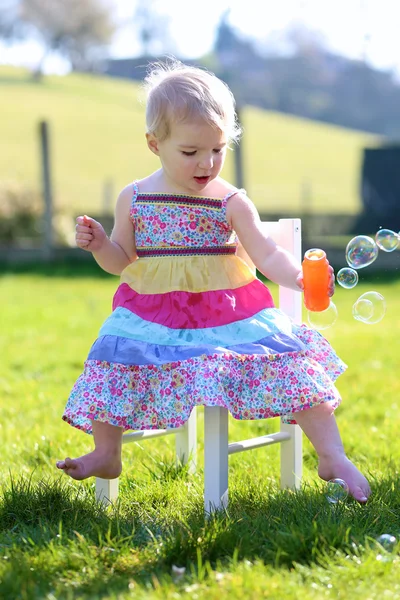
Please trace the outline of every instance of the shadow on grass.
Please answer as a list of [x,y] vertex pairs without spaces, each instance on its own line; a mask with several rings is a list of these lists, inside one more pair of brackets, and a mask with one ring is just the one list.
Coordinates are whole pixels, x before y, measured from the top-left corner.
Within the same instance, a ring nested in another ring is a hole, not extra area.
[[3,489],[0,498],[0,535],[12,533],[18,536],[24,532],[29,532],[30,536],[39,546],[58,533],[60,524],[70,531],[86,529],[89,522],[92,526],[108,526],[109,518],[101,505],[95,502],[84,488],[73,487],[68,482],[61,479],[48,481],[44,480],[35,481],[22,477],[16,480],[11,476],[9,485]]
[[[166,472],[166,481],[158,478],[144,489],[135,484],[127,486],[118,503],[108,508],[96,503],[92,490],[85,485],[78,486],[63,478],[52,481],[26,479],[12,480],[1,494],[0,513],[0,552],[7,551],[9,570],[3,575],[0,587],[10,593],[16,581],[28,577],[39,595],[55,588],[61,573],[77,568],[88,573],[82,580],[74,583],[74,594],[91,597],[104,591],[118,593],[126,589],[132,580],[143,586],[153,585],[154,580],[170,580],[173,566],[185,567],[187,573],[196,578],[213,568],[229,569],[234,561],[260,561],[274,568],[291,568],[295,563],[309,565],[318,561],[321,556],[334,556],[337,551],[348,553],[354,547],[387,532],[397,536],[400,529],[400,498],[397,492],[400,482],[398,474],[373,484],[374,494],[367,506],[361,506],[352,500],[330,505],[319,487],[307,488],[297,492],[266,489],[262,482],[233,492],[228,510],[204,517],[201,485],[196,486],[187,494],[187,473]],[[45,556],[38,570],[37,563],[40,556]]]

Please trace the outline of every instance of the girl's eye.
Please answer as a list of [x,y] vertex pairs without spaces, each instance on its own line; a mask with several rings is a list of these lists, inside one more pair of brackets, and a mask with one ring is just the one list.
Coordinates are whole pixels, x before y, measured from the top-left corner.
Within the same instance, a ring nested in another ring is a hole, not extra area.
[[188,152],[186,151],[182,151],[182,154],[186,156],[194,156],[196,153],[196,151],[192,151]]
[[219,149],[214,149],[213,152],[217,154],[221,153],[223,149],[221,148]]

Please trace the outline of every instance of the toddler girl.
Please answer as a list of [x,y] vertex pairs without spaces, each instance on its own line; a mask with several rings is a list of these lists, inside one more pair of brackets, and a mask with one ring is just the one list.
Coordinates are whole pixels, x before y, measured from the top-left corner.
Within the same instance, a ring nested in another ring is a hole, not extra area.
[[[257,211],[245,193],[219,177],[229,144],[237,140],[241,132],[235,116],[235,101],[228,87],[212,73],[173,61],[153,66],[145,82],[148,92],[146,115],[148,149],[160,159],[161,169],[125,187],[117,200],[114,226],[110,239],[100,224],[88,216],[77,217],[76,238],[77,246],[90,252],[103,270],[120,276],[120,283],[114,297],[112,313],[104,323],[69,398],[63,417],[64,421],[94,436],[94,451],[78,458],[61,460],[56,465],[76,480],[94,476],[108,479],[120,476],[122,431],[180,427],[196,405],[224,405],[236,419],[258,419],[279,416],[299,424],[318,454],[321,479],[341,478],[347,482],[352,497],[364,504],[371,492],[367,481],[345,454],[333,412],[341,400],[333,381],[346,369],[327,341],[317,331],[293,323],[275,305],[268,289],[236,253],[239,240],[259,271],[275,283],[299,291],[303,290],[301,264],[263,233]],[[332,268],[330,295],[335,287]]]

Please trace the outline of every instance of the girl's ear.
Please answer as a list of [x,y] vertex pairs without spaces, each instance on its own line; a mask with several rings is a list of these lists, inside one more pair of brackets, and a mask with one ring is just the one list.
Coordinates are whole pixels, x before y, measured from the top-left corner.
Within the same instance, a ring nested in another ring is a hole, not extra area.
[[146,133],[146,136],[147,144],[149,148],[152,152],[158,156],[159,155],[158,142],[158,141],[154,134],[148,133]]

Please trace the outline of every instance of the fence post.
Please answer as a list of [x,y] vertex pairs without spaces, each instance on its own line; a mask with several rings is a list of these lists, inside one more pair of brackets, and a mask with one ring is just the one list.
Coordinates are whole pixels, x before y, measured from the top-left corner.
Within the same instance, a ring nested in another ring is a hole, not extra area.
[[[235,184],[238,189],[245,189],[244,179],[245,181],[244,172],[244,167],[242,139],[239,139],[234,148],[234,158],[235,180]],[[238,106],[236,112],[238,123],[241,124],[241,110]]]
[[43,236],[43,254],[46,260],[52,259],[53,243],[53,199],[51,177],[50,148],[48,123],[45,121],[41,121],[39,125],[40,141],[41,172],[42,182],[42,190],[44,201],[44,206],[43,223],[44,227]]

